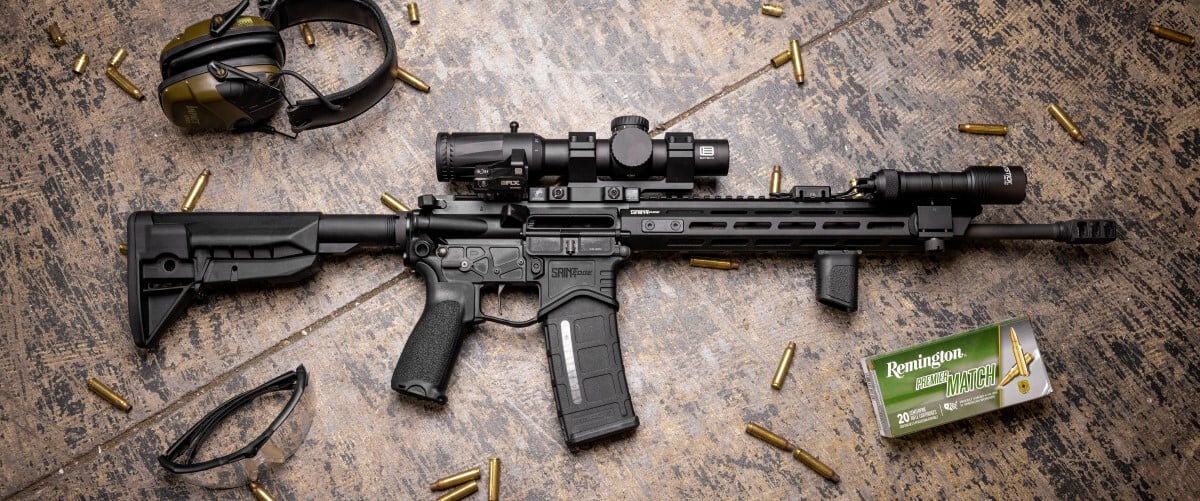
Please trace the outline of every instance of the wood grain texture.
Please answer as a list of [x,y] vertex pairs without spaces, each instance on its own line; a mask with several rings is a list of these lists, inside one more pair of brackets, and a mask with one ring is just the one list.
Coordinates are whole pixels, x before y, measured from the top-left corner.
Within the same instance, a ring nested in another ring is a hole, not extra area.
[[[223,8],[220,2],[25,2],[1,20],[0,120],[10,132],[0,139],[0,394],[0,494],[32,498],[213,496],[245,499],[245,491],[203,491],[165,476],[154,457],[201,415],[229,396],[304,362],[312,373],[321,412],[306,446],[265,484],[282,498],[422,498],[431,479],[503,456],[505,498],[968,497],[1180,497],[1199,490],[1200,412],[1196,406],[1200,269],[1197,159],[1200,155],[1200,51],[1154,38],[1143,30],[1150,19],[1200,34],[1200,4],[1121,2],[795,2],[781,20],[757,15],[757,2],[421,2],[422,25],[403,24],[403,1],[381,2],[393,22],[402,65],[434,86],[427,96],[400,86],[377,107],[349,124],[303,134],[300,139],[179,133],[160,116],[153,97],[138,104],[102,78],[101,64],[118,45],[131,50],[122,70],[148,92],[156,82],[154,52],[183,25]],[[635,435],[573,454],[564,449],[555,416],[540,330],[483,325],[467,340],[450,386],[450,404],[440,411],[401,400],[386,385],[395,360],[422,307],[425,286],[388,253],[333,260],[317,278],[289,288],[222,295],[191,309],[152,352],[135,351],[127,331],[123,260],[114,252],[130,210],[173,210],[199,169],[215,171],[200,210],[319,210],[332,213],[382,212],[376,197],[384,189],[406,200],[447,190],[432,176],[432,137],[437,130],[501,130],[510,119],[548,137],[574,130],[604,130],[609,117],[638,112],[671,129],[731,140],[734,166],[714,190],[722,194],[763,194],[770,165],[781,164],[790,184],[833,184],[881,168],[953,170],[980,163],[1025,165],[1031,180],[1025,205],[990,209],[988,222],[1032,222],[1080,217],[1112,217],[1127,231],[1124,239],[1107,247],[1075,248],[1046,244],[976,245],[941,255],[867,259],[861,272],[861,312],[848,317],[815,303],[811,260],[756,257],[732,273],[690,268],[682,258],[639,257],[619,274],[620,323],[628,382],[642,424]],[[1056,393],[1046,399],[898,440],[880,439],[857,364],[859,358],[1025,313],[1033,317]],[[319,23],[312,51],[288,32],[290,64],[327,90],[368,72],[379,50],[365,31]],[[844,483],[829,485],[789,458],[741,433],[750,420],[788,436],[839,471]],[[798,88],[787,71],[762,68],[793,37],[804,41],[808,83]],[[87,375],[107,381],[135,404],[129,416],[113,411],[83,388]],[[789,381],[779,393],[768,388],[772,369],[789,339],[800,345]],[[1070,113],[1090,141],[1074,144],[1044,110],[1053,101]],[[1008,123],[1005,138],[963,136],[953,130],[959,122]],[[55,49],[41,29],[56,20],[73,45]],[[81,78],[69,73],[78,48],[92,55],[92,70]]]

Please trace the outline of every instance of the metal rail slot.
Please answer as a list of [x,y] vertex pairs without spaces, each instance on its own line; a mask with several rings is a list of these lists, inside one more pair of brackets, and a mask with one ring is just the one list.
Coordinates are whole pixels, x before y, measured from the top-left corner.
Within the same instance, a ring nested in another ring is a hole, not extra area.
[[860,223],[856,222],[849,222],[829,221],[822,224],[822,229],[857,229],[860,227]]
[[735,222],[734,227],[735,230],[740,229],[769,229],[773,225],[769,222],[762,222],[738,221],[740,222]]
[[607,229],[614,228],[616,224],[616,220],[611,216],[599,215],[574,215],[570,216],[562,215],[536,215],[530,217],[528,223],[529,228],[586,229]]
[[727,222],[718,221],[694,221],[689,224],[688,229],[704,229],[719,230],[727,228]]

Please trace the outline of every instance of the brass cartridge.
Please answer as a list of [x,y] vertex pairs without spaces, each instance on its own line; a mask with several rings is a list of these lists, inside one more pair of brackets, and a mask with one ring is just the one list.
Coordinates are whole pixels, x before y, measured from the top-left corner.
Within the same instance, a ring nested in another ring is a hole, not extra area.
[[818,474],[828,480],[836,483],[840,482],[840,477],[831,468],[820,461],[806,451],[800,448],[796,448],[792,453],[793,457]]
[[456,488],[448,493],[437,498],[437,501],[458,501],[478,491],[478,482],[473,480],[468,483]]
[[66,44],[66,40],[64,35],[59,27],[56,23],[51,23],[45,28],[50,37],[52,42],[57,46],[62,46]]
[[783,9],[781,5],[767,3],[763,3],[760,12],[765,15],[775,17],[781,17],[783,14]]
[[402,202],[385,191],[380,197],[381,202],[388,208],[397,213],[404,212],[411,212],[410,208]]
[[123,412],[129,412],[132,408],[128,401],[113,391],[107,386],[94,377],[87,378],[87,386],[89,390],[98,395],[107,402]]
[[274,501],[274,498],[264,489],[255,482],[250,482],[248,486],[256,501]]
[[737,269],[739,265],[736,261],[727,260],[704,258],[690,258],[690,265],[694,267],[727,270]]
[[499,501],[501,461],[499,457],[494,457],[489,459],[489,470],[488,493],[488,501]]
[[77,58],[74,63],[72,67],[72,71],[77,74],[83,74],[88,64],[89,59],[86,53],[81,53]]
[[411,87],[419,91],[427,93],[430,91],[430,86],[420,79],[398,66],[397,66],[392,69],[391,74],[393,78],[399,79]]
[[958,130],[959,132],[971,134],[990,135],[1005,135],[1008,133],[1008,129],[1006,125],[994,124],[958,124]]
[[407,17],[410,23],[411,24],[415,25],[420,23],[420,17],[419,10],[418,6],[416,2],[411,2],[406,5]]
[[1150,24],[1149,31],[1159,37],[1178,43],[1189,46],[1195,46],[1195,39],[1193,36],[1158,25],[1154,24]]
[[778,365],[771,383],[771,387],[776,390],[780,390],[782,387],[792,363],[796,346],[794,342],[789,342]]
[[146,97],[141,90],[126,77],[115,67],[111,66],[105,68],[105,73],[111,81],[113,81],[119,88],[132,97],[138,100],[142,100]]
[[778,54],[770,59],[771,64],[774,68],[778,68],[786,64],[790,61],[791,57],[791,53],[790,48]]
[[758,425],[753,423],[748,423],[745,428],[746,433],[767,443],[779,449],[791,452],[795,449],[789,441]]
[[186,212],[192,212],[196,206],[207,184],[209,178],[211,174],[209,170],[205,169],[197,177],[189,190],[181,207],[181,211]]
[[[998,386],[1003,388],[1019,375],[1019,369],[1015,364],[1001,380]],[[1025,353],[1022,358],[1027,366],[1033,362],[1034,358],[1032,353]]]
[[430,491],[436,491],[443,490],[471,481],[478,480],[481,476],[481,472],[480,468],[476,467],[441,478],[430,485]]
[[1084,142],[1085,139],[1076,125],[1070,118],[1066,116],[1064,111],[1057,104],[1049,104],[1048,109],[1049,113],[1059,122],[1063,129],[1067,131],[1071,138],[1078,142]]
[[106,67],[113,68],[118,68],[127,57],[127,51],[123,48],[118,48],[108,62]]
[[790,45],[790,50],[793,74],[796,82],[799,85],[803,85],[805,77],[803,63],[801,57],[801,50],[799,40],[791,40]]
[[305,44],[309,47],[315,47],[315,37],[313,32],[311,28],[308,23],[301,23],[299,26],[300,33]]
[[1010,338],[1016,366],[1020,376],[1025,377],[1029,375],[1028,365],[1026,364],[1021,346],[1014,328],[1010,328]]
[[128,253],[128,245],[125,243],[120,243],[117,248],[119,253],[123,255],[127,255]]
[[781,168],[777,165],[773,167],[770,175],[769,186],[769,193],[773,194],[782,192],[782,181]]

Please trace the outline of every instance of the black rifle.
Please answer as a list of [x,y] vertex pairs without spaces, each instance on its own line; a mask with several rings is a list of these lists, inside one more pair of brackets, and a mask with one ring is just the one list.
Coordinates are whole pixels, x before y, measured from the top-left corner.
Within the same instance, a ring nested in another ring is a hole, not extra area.
[[[394,215],[325,215],[318,213],[133,213],[128,224],[128,278],[130,324],[136,345],[149,348],[201,290],[211,286],[294,282],[315,273],[320,255],[343,254],[363,245],[401,248],[405,264],[420,272],[428,288],[425,308],[402,352],[392,380],[393,389],[408,396],[444,404],[446,384],[469,326],[487,320],[518,327],[540,322],[545,335],[558,414],[569,446],[579,446],[638,426],[625,380],[617,330],[616,268],[636,252],[755,252],[815,255],[819,301],[848,312],[857,308],[857,265],[860,253],[934,252],[957,240],[1042,239],[1074,244],[1101,244],[1113,241],[1119,233],[1113,220],[1076,220],[1046,224],[972,224],[984,204],[1018,204],[1025,198],[1026,178],[1021,167],[971,167],[960,173],[915,173],[885,170],[854,180],[851,190],[834,194],[828,186],[800,186],[764,197],[691,197],[696,176],[723,176],[728,170],[728,142],[696,139],[689,133],[666,133],[664,139],[651,139],[644,117],[620,117],[612,122],[612,139],[598,139],[594,133],[570,133],[568,139],[556,140],[519,132],[514,121],[510,133],[439,133],[436,139],[438,180],[469,181],[473,196],[419,196],[416,211]],[[479,306],[482,289],[509,285],[533,285],[539,290],[540,308],[535,319],[515,321],[484,314]],[[546,176],[558,176],[561,185],[546,187],[537,181]]]

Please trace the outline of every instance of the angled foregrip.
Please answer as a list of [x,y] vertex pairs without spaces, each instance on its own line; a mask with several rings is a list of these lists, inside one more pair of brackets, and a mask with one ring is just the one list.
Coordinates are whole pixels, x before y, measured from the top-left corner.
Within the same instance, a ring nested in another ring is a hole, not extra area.
[[616,322],[616,307],[591,297],[579,296],[548,312],[543,323],[558,414],[569,447],[575,447],[637,428],[639,421],[633,410],[624,372]]
[[392,388],[403,395],[440,404],[446,404],[446,387],[461,348],[463,338],[467,332],[463,309],[469,304],[470,297],[461,297],[466,289],[459,284],[449,284],[430,281],[427,287],[427,298],[424,310],[405,344],[392,378]]

